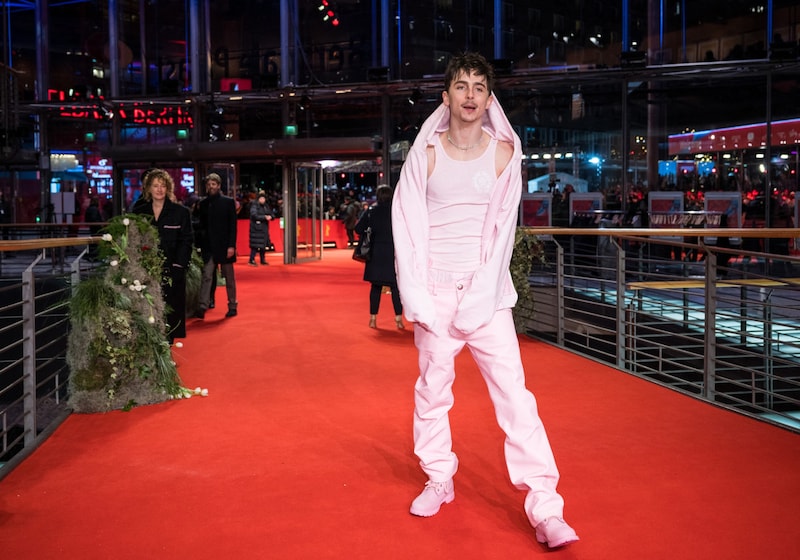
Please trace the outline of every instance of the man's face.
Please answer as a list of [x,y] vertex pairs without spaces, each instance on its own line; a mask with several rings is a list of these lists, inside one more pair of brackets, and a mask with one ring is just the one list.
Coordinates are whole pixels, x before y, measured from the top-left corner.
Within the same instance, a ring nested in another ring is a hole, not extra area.
[[219,193],[221,185],[218,181],[212,179],[206,182],[206,188],[207,194],[213,196]]
[[443,103],[449,107],[453,116],[466,122],[470,122],[481,119],[486,110],[490,106],[493,99],[488,89],[485,76],[480,76],[472,72],[468,72],[462,70],[454,79],[447,90],[443,92]]

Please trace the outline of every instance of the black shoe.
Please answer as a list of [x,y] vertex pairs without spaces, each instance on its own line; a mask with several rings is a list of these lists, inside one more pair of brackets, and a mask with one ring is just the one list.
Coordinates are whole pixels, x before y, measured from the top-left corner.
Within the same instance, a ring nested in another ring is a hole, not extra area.
[[261,261],[260,264],[263,265],[268,265],[270,264],[266,261]]
[[251,266],[258,266],[255,261],[252,261],[252,260],[247,263]]
[[238,313],[236,309],[229,309],[225,316],[226,318],[235,317]]
[[197,309],[193,315],[191,316],[194,318],[200,319],[204,319],[205,314],[205,310],[203,309]]
[[214,309],[215,307],[215,303],[212,299],[212,301],[210,301],[208,308],[210,309]]

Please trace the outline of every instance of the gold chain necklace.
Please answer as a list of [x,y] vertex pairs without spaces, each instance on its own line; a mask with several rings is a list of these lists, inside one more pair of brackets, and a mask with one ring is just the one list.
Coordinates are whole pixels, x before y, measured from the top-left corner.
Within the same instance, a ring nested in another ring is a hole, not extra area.
[[452,138],[448,132],[446,135],[447,140],[455,147],[459,150],[464,151],[468,151],[480,146],[482,142],[483,137],[481,137],[477,143],[470,145],[466,146],[462,146],[456,143]]

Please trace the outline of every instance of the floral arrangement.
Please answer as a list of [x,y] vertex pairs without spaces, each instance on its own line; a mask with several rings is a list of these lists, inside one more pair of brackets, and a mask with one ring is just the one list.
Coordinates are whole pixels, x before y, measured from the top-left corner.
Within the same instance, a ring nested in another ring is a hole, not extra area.
[[158,247],[158,231],[144,215],[126,215],[111,220],[104,231],[98,252],[103,264],[100,272],[76,286],[70,300],[70,317],[72,326],[68,340],[67,361],[71,371],[70,380],[69,403],[75,412],[98,412],[116,409],[126,410],[138,405],[151,404],[175,398],[183,398],[202,393],[203,389],[190,390],[182,387],[166,334],[165,312],[160,283],[164,259]]

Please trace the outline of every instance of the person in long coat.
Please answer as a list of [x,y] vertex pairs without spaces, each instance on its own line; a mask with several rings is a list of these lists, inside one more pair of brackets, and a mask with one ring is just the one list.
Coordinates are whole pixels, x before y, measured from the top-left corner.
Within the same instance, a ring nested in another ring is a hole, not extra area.
[[370,207],[362,215],[355,227],[355,231],[362,237],[367,228],[371,228],[371,244],[372,248],[370,259],[366,262],[363,279],[371,284],[369,300],[370,313],[369,328],[377,328],[377,315],[379,311],[381,297],[384,286],[390,290],[395,317],[395,324],[398,329],[404,329],[402,318],[403,309],[400,298],[395,271],[395,256],[391,220],[391,212],[393,189],[387,185],[379,185],[376,191],[377,203]]
[[224,279],[228,301],[228,311],[224,317],[235,317],[238,313],[238,305],[234,266],[236,260],[237,218],[235,200],[221,193],[222,180],[217,173],[210,173],[204,180],[207,195],[199,202],[198,211],[199,246],[204,262],[199,307],[194,317],[202,319],[209,308],[212,282],[216,282],[215,273],[218,266]]
[[253,266],[257,266],[255,259],[257,252],[260,256],[260,265],[269,265],[266,259],[266,249],[271,243],[269,231],[269,223],[273,218],[272,213],[266,203],[266,194],[260,190],[256,201],[250,205],[249,245],[250,251],[249,265]]
[[190,210],[175,201],[173,178],[163,169],[152,169],[144,176],[143,196],[132,209],[132,213],[150,216],[158,230],[160,249],[165,258],[162,276],[162,294],[167,307],[166,314],[167,332],[170,345],[177,338],[184,338],[186,334],[186,271],[190,262],[194,237]]

